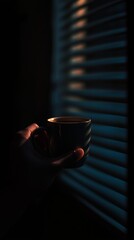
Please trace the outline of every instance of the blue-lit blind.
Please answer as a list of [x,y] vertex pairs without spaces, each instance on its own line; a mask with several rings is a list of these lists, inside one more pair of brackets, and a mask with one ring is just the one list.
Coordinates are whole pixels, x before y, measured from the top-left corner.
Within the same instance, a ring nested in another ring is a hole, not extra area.
[[71,194],[86,207],[96,213],[107,222],[123,233],[127,233],[127,161],[128,157],[127,150],[127,109],[128,105],[127,86],[127,49],[126,2],[123,0],[76,0],[53,0],[54,23],[53,62],[53,71],[52,80],[53,84],[52,103],[53,115],[57,116],[62,115],[70,115],[87,117],[92,119],[92,138],[90,151],[88,159],[84,166],[77,169],[65,170],[60,176],[60,180],[68,189]]

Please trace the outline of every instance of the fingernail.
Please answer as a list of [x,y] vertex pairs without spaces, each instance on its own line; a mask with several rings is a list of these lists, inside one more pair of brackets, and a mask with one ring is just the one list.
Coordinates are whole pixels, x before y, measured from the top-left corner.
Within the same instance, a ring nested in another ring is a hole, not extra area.
[[84,150],[81,148],[77,148],[74,150],[74,154],[77,160],[80,160],[84,155]]

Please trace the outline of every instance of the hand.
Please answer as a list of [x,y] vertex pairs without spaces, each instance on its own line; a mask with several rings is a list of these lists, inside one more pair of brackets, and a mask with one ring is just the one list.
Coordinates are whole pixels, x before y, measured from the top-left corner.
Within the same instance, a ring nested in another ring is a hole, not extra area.
[[[44,156],[38,153],[33,146],[31,138],[32,133],[39,127],[36,123],[32,124],[21,131],[17,132],[17,133],[14,140],[11,145],[10,171],[11,173],[10,177],[10,181],[16,184],[16,183],[23,188],[25,188],[29,191],[31,191],[35,193],[38,193],[45,190],[50,186],[61,169],[68,166],[70,163],[77,162],[82,158],[84,154],[84,150],[82,148],[78,148],[71,152],[66,154],[65,155],[55,159],[55,158],[44,157]],[[45,131],[43,136],[42,136],[46,142],[46,147],[48,143],[47,140],[47,134]]]

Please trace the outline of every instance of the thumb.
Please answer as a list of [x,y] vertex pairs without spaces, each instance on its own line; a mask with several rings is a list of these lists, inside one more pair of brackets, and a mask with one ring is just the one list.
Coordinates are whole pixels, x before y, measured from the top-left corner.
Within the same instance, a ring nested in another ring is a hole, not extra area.
[[61,167],[66,168],[75,167],[75,163],[77,165],[78,163],[78,166],[82,164],[79,163],[82,161],[80,161],[84,155],[84,150],[81,148],[76,148],[75,150],[70,152],[65,155],[62,156],[57,159],[54,159],[51,164],[56,167],[63,168]]

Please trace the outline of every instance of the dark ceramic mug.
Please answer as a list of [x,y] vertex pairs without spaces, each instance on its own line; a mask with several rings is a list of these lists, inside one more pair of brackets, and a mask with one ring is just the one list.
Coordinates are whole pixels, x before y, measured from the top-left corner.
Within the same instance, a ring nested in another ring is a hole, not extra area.
[[[83,148],[84,152],[85,153],[83,157],[80,161],[80,165],[85,162],[86,159],[89,151],[91,135],[91,119],[79,117],[71,116],[61,116],[59,117],[55,117],[47,119],[45,125],[44,123],[44,127],[40,127],[34,132],[33,136],[38,133],[39,135],[44,129],[46,130],[49,137],[49,143],[47,151],[42,152],[42,154],[46,154],[50,157],[54,157],[55,158],[74,150],[77,146]],[[33,142],[36,149],[39,150],[35,140],[37,138],[33,138]]]

